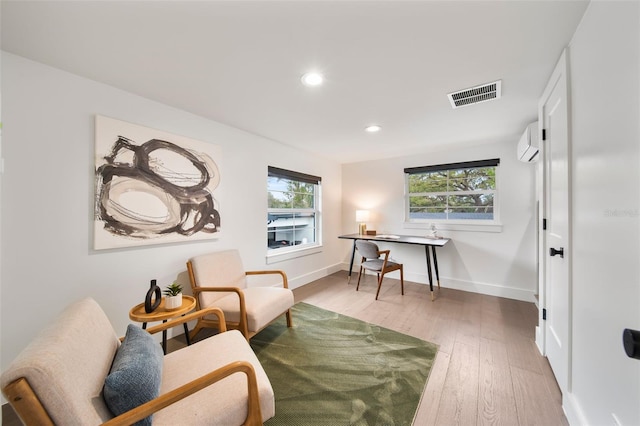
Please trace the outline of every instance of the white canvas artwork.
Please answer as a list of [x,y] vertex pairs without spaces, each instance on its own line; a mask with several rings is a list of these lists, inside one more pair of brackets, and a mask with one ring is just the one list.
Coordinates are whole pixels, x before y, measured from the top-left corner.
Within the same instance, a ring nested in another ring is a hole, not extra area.
[[220,182],[219,162],[221,157],[220,148],[215,145],[98,115],[96,116],[95,169],[94,249],[98,250],[134,246],[218,238],[220,231],[220,210],[214,193]]

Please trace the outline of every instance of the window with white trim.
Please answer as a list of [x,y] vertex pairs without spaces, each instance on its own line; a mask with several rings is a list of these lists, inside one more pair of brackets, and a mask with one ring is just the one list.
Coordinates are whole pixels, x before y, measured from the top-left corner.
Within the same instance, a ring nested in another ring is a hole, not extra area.
[[292,251],[299,248],[318,246],[320,242],[320,198],[321,178],[303,173],[268,166],[268,174],[267,245],[269,253]]
[[498,219],[497,201],[498,195],[496,183],[496,173],[500,160],[496,159],[405,168],[405,199],[406,222],[463,223],[495,223]]

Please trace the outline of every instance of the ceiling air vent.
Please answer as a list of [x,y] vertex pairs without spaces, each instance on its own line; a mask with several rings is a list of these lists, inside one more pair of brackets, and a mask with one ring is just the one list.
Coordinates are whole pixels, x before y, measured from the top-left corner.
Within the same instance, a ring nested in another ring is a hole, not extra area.
[[448,98],[453,108],[457,108],[469,105],[493,100],[501,97],[501,80],[499,80],[494,82],[466,89],[456,92],[448,94]]

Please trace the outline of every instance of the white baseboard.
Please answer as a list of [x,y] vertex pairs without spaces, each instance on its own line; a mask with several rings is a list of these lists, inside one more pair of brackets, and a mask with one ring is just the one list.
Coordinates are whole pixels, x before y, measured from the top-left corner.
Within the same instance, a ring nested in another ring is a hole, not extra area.
[[544,340],[543,331],[541,327],[540,326],[536,326],[535,331],[535,342],[537,347],[539,351],[542,356],[546,356],[544,345]]
[[290,289],[294,289],[302,286],[318,279],[323,278],[329,275],[339,271],[344,270],[342,263],[338,263],[333,265],[332,265],[292,278],[288,281]]
[[568,393],[563,394],[562,403],[562,407],[565,415],[568,421],[569,425],[586,425],[590,424],[587,420],[578,402],[572,393],[566,392]]
[[[481,283],[440,276],[441,287],[494,296],[501,297],[528,302],[535,303],[535,292],[533,291],[499,285],[497,284]],[[427,274],[409,273],[405,272],[404,277],[407,281],[428,285],[428,278]],[[388,276],[399,279],[399,272],[394,272]],[[348,263],[342,263],[342,269],[348,271],[349,267]],[[434,287],[438,285],[434,275]],[[354,272],[351,273],[357,275],[354,264]]]
[[535,303],[534,292],[516,288],[503,286],[495,284],[481,283],[467,281],[463,280],[441,277],[441,283],[443,287],[451,288],[459,290],[512,299],[528,302]]
[[[441,287],[494,296],[535,303],[535,297],[534,292],[516,288],[484,283],[479,283],[451,278],[441,277]],[[294,289],[300,287],[313,281],[327,276],[341,270],[348,271],[349,267],[348,263],[341,262],[321,268],[299,276],[293,277],[289,277],[289,288]],[[405,273],[405,280],[421,284],[428,285],[428,278],[426,274]],[[388,275],[393,278],[399,279],[399,272],[394,272]],[[357,273],[356,271],[352,271],[352,275]],[[434,285],[438,285],[435,282],[434,276]]]

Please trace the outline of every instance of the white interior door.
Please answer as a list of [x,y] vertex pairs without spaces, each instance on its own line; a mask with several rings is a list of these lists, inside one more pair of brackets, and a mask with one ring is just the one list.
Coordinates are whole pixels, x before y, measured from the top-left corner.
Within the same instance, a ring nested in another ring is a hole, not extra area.
[[540,119],[545,136],[544,144],[545,178],[544,187],[545,191],[544,208],[547,227],[544,242],[543,257],[545,276],[544,302],[543,306],[546,310],[545,331],[545,351],[562,392],[568,391],[570,383],[571,320],[570,303],[571,293],[570,260],[570,209],[569,160],[567,71],[565,51],[558,63],[540,101]]

